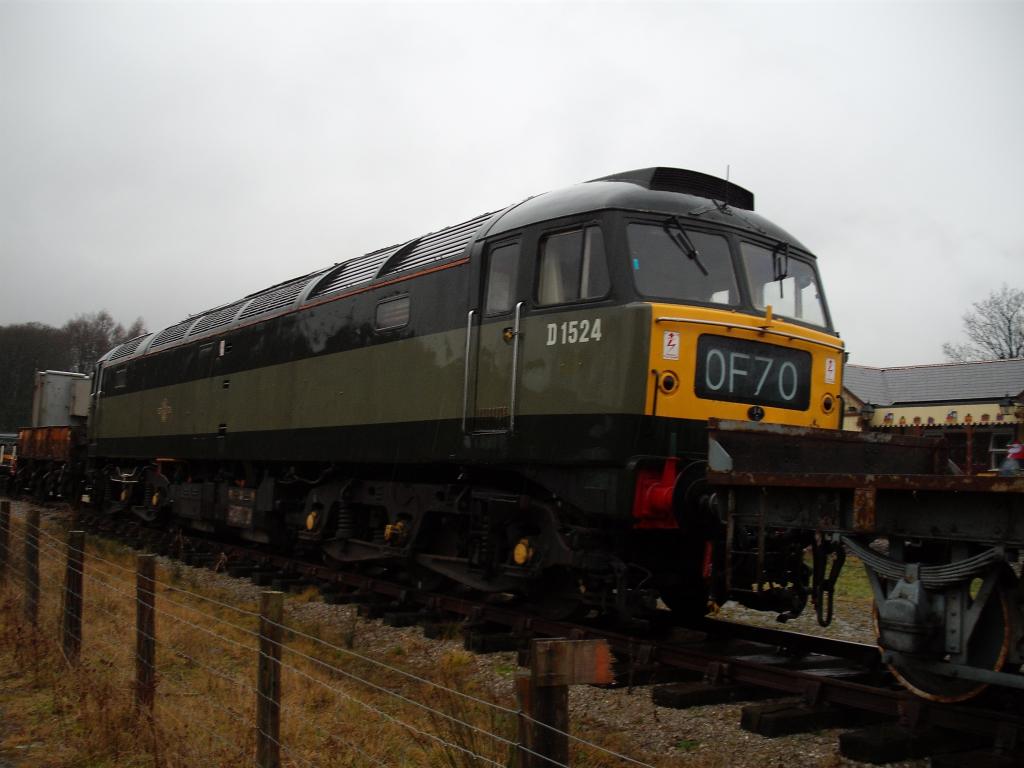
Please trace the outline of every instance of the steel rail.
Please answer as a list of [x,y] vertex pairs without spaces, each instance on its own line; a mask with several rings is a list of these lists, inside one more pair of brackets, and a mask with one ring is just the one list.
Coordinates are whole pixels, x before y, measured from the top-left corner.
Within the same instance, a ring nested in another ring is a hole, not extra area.
[[[996,711],[973,704],[947,704],[923,699],[898,686],[886,673],[881,684],[855,682],[755,660],[776,647],[843,658],[863,669],[866,674],[881,670],[880,650],[869,645],[708,618],[694,626],[704,636],[700,641],[682,642],[616,632],[598,626],[560,621],[528,613],[511,606],[494,604],[441,593],[426,592],[374,576],[337,569],[242,545],[156,530],[134,524],[133,540],[146,539],[151,546],[158,540],[174,538],[197,548],[211,548],[249,563],[351,588],[355,592],[375,594],[402,604],[418,605],[427,611],[450,613],[477,623],[489,623],[509,628],[513,634],[605,640],[620,659],[701,673],[717,670],[722,681],[772,690],[784,695],[802,698],[809,706],[833,705],[873,713],[912,724],[925,723],[948,730],[995,738],[1008,727],[1024,731],[1024,716],[1004,708]],[[762,653],[754,655],[750,646],[733,652],[723,651],[721,638],[762,644]]]

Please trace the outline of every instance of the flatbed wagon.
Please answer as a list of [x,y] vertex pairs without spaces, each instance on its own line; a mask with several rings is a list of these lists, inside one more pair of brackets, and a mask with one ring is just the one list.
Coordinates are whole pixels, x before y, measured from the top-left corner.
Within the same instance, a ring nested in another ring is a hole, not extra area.
[[[786,530],[815,531],[815,578],[812,590],[819,616],[829,611],[830,580],[821,561],[831,558],[840,566],[847,551],[863,561],[875,596],[875,621],[883,656],[904,684],[926,697],[950,702],[970,698],[990,683],[1024,690],[1024,597],[1020,577],[1020,550],[1024,543],[1024,477],[966,476],[948,460],[943,440],[873,433],[869,434],[710,420],[708,482],[715,490],[715,509],[727,526],[724,559],[754,557],[752,584],[726,586],[763,593],[772,590],[763,547],[767,538]],[[752,555],[744,536],[763,544]]]

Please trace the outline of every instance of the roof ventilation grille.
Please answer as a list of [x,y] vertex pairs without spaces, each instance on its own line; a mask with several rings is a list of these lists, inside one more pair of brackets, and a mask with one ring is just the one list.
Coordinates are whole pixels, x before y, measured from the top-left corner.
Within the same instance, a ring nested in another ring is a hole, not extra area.
[[138,349],[141,344],[151,334],[146,334],[125,342],[116,348],[109,357],[109,361],[121,359],[129,356]]
[[284,283],[255,295],[241,313],[240,320],[271,312],[286,307],[292,303],[310,280],[310,276],[306,275],[301,278]]
[[177,324],[164,329],[155,337],[150,347],[150,349],[178,341],[182,339],[196,318],[192,317]]
[[189,334],[190,338],[215,329],[223,327],[231,322],[244,301],[239,301],[227,306],[209,312],[200,319],[194,326]]
[[327,272],[315,289],[311,293],[309,298],[312,299],[340,291],[356,284],[372,280],[377,273],[381,265],[387,261],[393,254],[401,249],[402,245],[394,245],[342,263]]
[[393,254],[393,259],[389,259],[380,271],[379,276],[422,267],[430,263],[462,255],[480,228],[494,214],[493,212],[480,215],[472,219],[424,236],[407,244]]

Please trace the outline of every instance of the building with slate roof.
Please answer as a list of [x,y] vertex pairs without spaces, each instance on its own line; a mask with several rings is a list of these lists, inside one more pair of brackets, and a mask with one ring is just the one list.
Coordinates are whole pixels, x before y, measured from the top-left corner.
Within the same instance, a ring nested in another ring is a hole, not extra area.
[[844,375],[845,429],[898,430],[912,434],[944,436],[950,444],[950,458],[964,469],[972,473],[995,470],[1005,456],[1007,444],[1024,436],[1024,359],[1020,359],[884,368],[847,364]]

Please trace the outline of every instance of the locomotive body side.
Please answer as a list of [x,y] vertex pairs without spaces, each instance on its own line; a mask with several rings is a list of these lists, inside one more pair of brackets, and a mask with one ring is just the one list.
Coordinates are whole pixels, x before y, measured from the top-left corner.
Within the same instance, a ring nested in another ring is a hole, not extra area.
[[[196,460],[319,462],[324,461],[415,462],[428,460],[429,442],[424,446],[422,425],[435,425],[448,436],[445,450],[451,455],[461,405],[463,328],[461,307],[448,307],[444,297],[464,291],[466,267],[463,262],[425,276],[263,320],[222,334],[106,367],[92,434],[95,456],[144,459],[159,456]],[[409,300],[409,320],[399,328],[378,330],[373,326],[376,307],[397,298]]]
[[[111,511],[164,519],[282,547],[317,546],[333,560],[408,563],[485,590],[559,593],[568,603],[649,603],[656,594],[691,613],[705,610],[712,532],[701,483],[708,417],[742,418],[805,426],[838,426],[842,345],[831,331],[812,256],[790,236],[764,219],[679,189],[655,189],[630,179],[592,182],[530,199],[497,214],[424,237],[444,241],[462,238],[446,257],[389,273],[387,264],[417,250],[423,238],[273,288],[118,348],[103,360],[92,413],[93,495]],[[771,253],[770,278],[752,283],[746,249]],[[789,290],[789,317],[773,316],[767,295]],[[344,290],[323,294],[346,270],[367,276]],[[800,300],[818,313],[809,322]],[[278,306],[263,316],[249,307]]]

